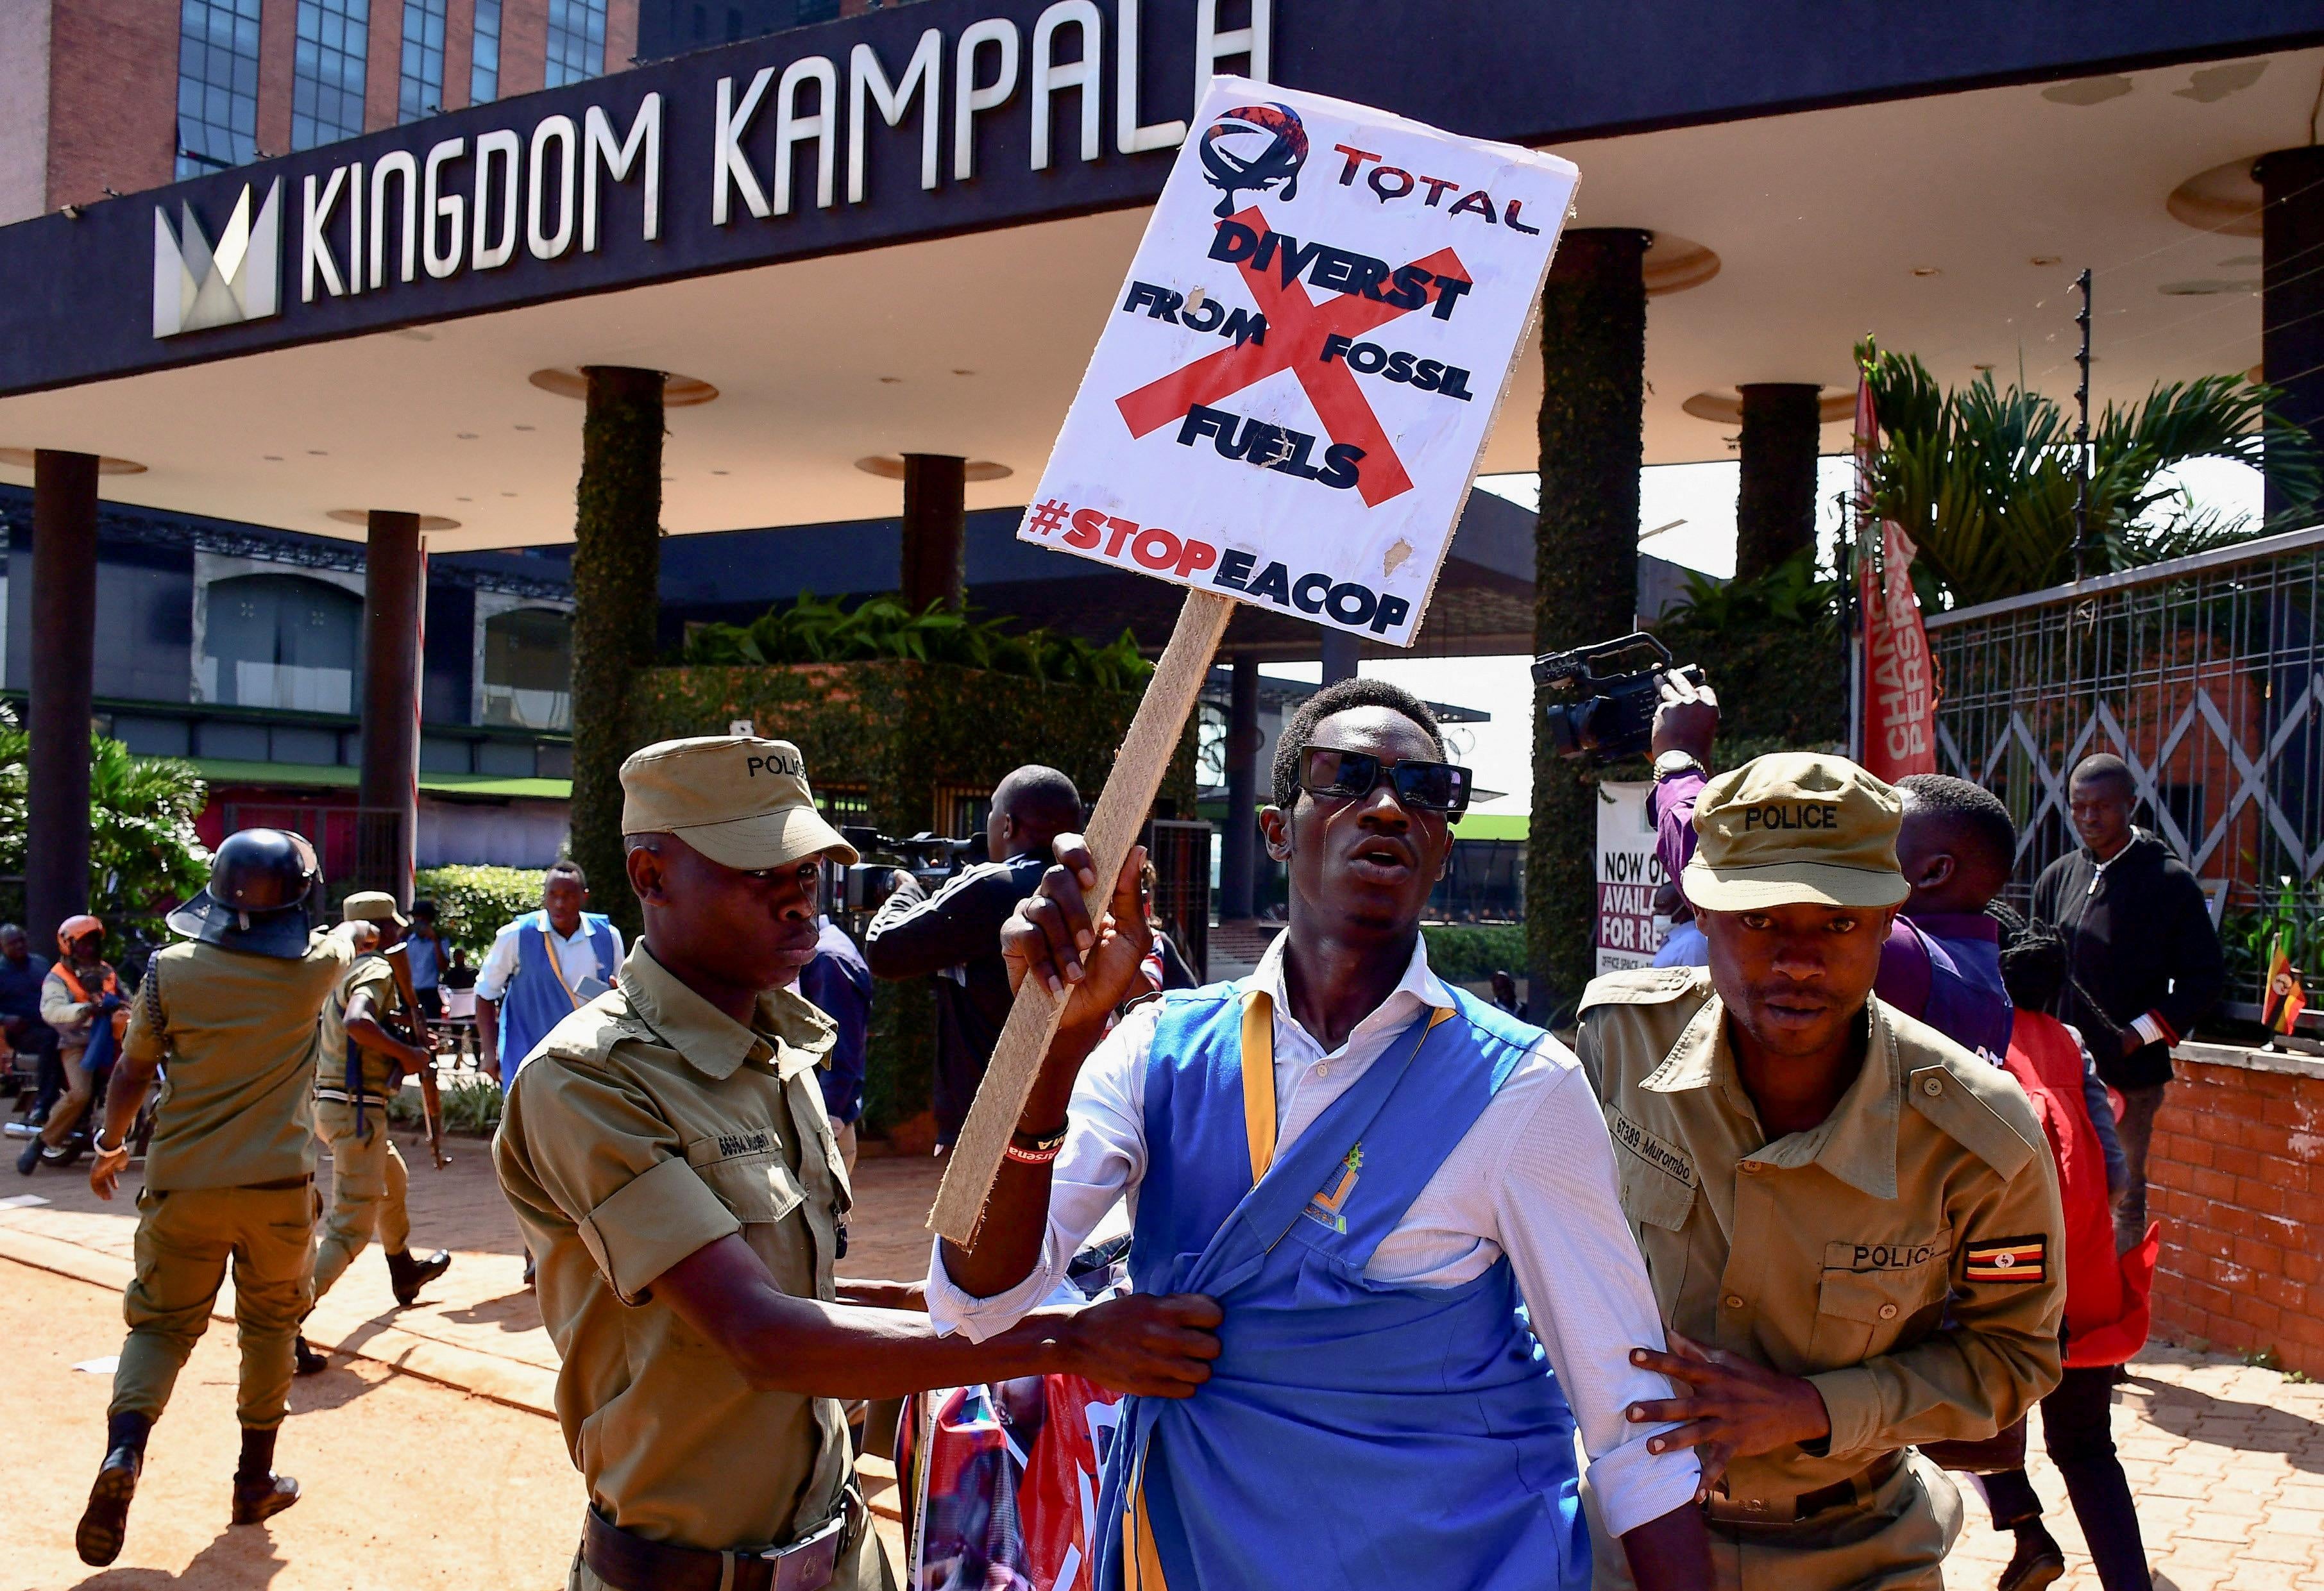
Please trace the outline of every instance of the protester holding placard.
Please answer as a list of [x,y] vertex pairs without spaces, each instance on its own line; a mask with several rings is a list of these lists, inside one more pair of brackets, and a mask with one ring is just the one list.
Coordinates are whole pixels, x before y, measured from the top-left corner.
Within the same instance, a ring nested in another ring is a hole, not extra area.
[[1430,970],[1418,925],[1469,789],[1425,705],[1395,686],[1362,678],[1332,685],[1305,703],[1284,730],[1263,829],[1270,855],[1290,866],[1290,923],[1250,978],[1142,1005],[1109,1035],[1103,1020],[1136,979],[1148,938],[1131,865],[1095,921],[1082,907],[1091,860],[1075,835],[1007,933],[1011,972],[1072,989],[974,1250],[940,1244],[927,1289],[932,1317],[980,1339],[1007,1328],[1055,1288],[1064,1261],[1118,1198],[1135,1210],[1130,1264],[1139,1291],[1212,1288],[1224,1312],[1221,1356],[1201,1398],[1173,1407],[1131,1400],[1107,1473],[1102,1586],[1134,1563],[1139,1584],[1188,1586],[1583,1586],[1591,1577],[1572,1453],[1578,1421],[1598,1498],[1644,1587],[1706,1584],[1695,1464],[1685,1449],[1651,1450],[1659,1428],[1623,1421],[1626,1402],[1667,1396],[1667,1385],[1628,1362],[1632,1341],[1660,1338],[1650,1290],[1621,1218],[1606,1130],[1571,1053],[1550,1036],[1441,981]]

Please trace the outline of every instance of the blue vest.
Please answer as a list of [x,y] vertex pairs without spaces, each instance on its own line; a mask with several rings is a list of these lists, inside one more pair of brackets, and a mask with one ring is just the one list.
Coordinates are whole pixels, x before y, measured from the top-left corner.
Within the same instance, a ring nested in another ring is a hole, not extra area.
[[1123,1509],[1142,1490],[1156,1556],[1173,1591],[1425,1586],[1447,1591],[1588,1586],[1590,1550],[1580,1513],[1572,1413],[1526,1322],[1506,1255],[1472,1281],[1449,1288],[1381,1284],[1364,1278],[1365,1265],[1540,1034],[1457,990],[1455,1016],[1432,1026],[1425,1012],[1274,1163],[1254,1189],[1243,1100],[1240,990],[1223,985],[1166,996],[1145,1081],[1145,1172],[1130,1260],[1138,1292],[1209,1293],[1225,1311],[1213,1377],[1188,1401],[1130,1398],[1107,1466],[1098,1586],[1135,1586],[1136,1546],[1124,1541]]
[[[519,919],[518,969],[505,989],[500,1005],[499,1053],[503,1060],[502,1082],[504,1090],[513,1080],[518,1067],[563,1018],[586,1001],[568,989],[561,972],[544,912],[537,910]],[[582,918],[598,964],[598,976],[610,985],[618,971],[609,919],[601,914],[584,913]]]

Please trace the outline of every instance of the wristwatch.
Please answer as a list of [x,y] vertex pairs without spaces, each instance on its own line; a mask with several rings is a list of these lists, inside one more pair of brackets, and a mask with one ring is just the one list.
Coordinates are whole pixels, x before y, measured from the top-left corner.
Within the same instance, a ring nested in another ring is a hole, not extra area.
[[1653,768],[1655,777],[1658,780],[1690,771],[1707,777],[1707,770],[1692,754],[1683,750],[1674,749],[1662,753],[1654,760]]

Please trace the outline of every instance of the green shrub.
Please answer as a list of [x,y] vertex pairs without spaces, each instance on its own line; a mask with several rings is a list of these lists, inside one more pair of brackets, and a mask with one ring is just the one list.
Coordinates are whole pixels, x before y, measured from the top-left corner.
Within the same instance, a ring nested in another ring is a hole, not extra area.
[[[207,882],[210,854],[196,834],[195,821],[208,801],[208,786],[190,762],[134,756],[120,740],[93,735],[90,743],[90,895],[86,909],[103,918],[107,929],[105,954],[117,964],[127,959],[133,946],[165,943],[171,937],[161,921],[168,909],[198,893]],[[24,871],[27,822],[29,734],[5,706],[0,706],[0,876],[20,880]],[[23,909],[21,887],[13,887],[0,905],[0,915],[17,918]],[[52,956],[54,944],[35,944],[34,952]]]
[[1496,970],[1507,970],[1522,979],[1526,973],[1526,931],[1522,924],[1486,924],[1427,925],[1424,930],[1430,969],[1443,981],[1457,983],[1484,981]]
[[546,871],[493,866],[450,866],[420,870],[415,875],[414,897],[434,899],[438,909],[438,924],[447,944],[466,950],[472,964],[481,962],[500,927],[540,906]]
[[[445,1077],[439,1087],[446,1132],[489,1138],[498,1128],[504,1099],[500,1087],[489,1080],[468,1073]],[[417,1089],[400,1089],[388,1101],[390,1121],[399,1127],[414,1127],[423,1126],[421,1096]]]
[[891,597],[873,597],[847,611],[836,601],[804,593],[790,606],[774,609],[742,626],[707,622],[688,630],[682,658],[687,666],[819,663],[893,658],[950,664],[1055,683],[1092,685],[1109,691],[1136,691],[1153,670],[1128,630],[1104,647],[1042,628],[1012,630],[1013,618],[972,619],[935,603],[917,615]]

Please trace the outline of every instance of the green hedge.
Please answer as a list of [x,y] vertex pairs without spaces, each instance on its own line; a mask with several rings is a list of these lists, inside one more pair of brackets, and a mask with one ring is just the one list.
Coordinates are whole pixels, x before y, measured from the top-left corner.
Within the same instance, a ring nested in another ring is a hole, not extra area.
[[1495,970],[1507,970],[1518,979],[1526,976],[1527,943],[1525,925],[1514,924],[1458,924],[1424,927],[1430,969],[1443,980],[1458,983],[1483,981]]
[[466,950],[472,963],[479,965],[501,926],[539,907],[547,871],[493,866],[449,866],[420,870],[415,876],[414,898],[432,898],[438,906],[438,924],[448,945]]

